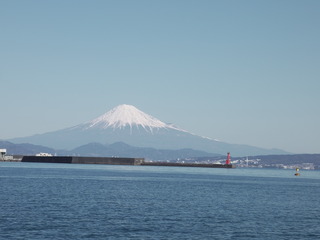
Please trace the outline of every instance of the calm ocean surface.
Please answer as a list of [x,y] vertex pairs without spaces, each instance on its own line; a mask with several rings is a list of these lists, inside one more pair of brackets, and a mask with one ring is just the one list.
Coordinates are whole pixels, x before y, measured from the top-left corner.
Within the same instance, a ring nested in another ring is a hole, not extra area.
[[0,239],[149,239],[250,239],[273,240],[286,239],[291,240],[320,239],[320,171],[301,171],[301,177],[294,176],[295,170],[247,169],[221,169],[199,168],[97,165],[18,163],[8,163],[0,162]]

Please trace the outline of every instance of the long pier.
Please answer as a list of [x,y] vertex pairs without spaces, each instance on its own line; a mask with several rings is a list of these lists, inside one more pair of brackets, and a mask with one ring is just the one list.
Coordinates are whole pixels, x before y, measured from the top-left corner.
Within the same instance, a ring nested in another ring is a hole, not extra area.
[[131,158],[109,157],[86,157],[64,156],[19,156],[19,158],[9,159],[1,161],[12,162],[23,162],[46,163],[56,163],[79,164],[96,164],[119,165],[128,165],[151,166],[158,166],[179,167],[191,167],[214,168],[235,168],[235,165],[229,164],[224,164],[190,163],[164,162],[149,162],[142,158]]
[[140,165],[144,162],[144,158],[129,158],[107,157],[85,157],[63,156],[23,156],[22,161],[23,162],[27,162],[48,163],[59,163],[80,164],[100,164],[119,165]]
[[213,168],[235,168],[235,165],[227,164],[209,164],[191,163],[183,163],[165,162],[144,162],[140,165],[147,166],[163,166],[180,167],[196,167]]

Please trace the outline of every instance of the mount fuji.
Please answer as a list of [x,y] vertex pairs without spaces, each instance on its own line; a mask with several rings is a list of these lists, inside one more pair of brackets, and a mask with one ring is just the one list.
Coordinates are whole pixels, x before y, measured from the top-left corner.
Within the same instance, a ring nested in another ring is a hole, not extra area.
[[181,149],[188,148],[203,151],[210,153],[225,154],[230,151],[234,155],[240,156],[255,155],[284,154],[284,151],[276,149],[265,149],[246,145],[232,144],[218,141],[203,137],[190,133],[171,124],[167,124],[143,112],[131,105],[122,104],[116,107],[95,119],[72,127],[56,131],[25,137],[12,139],[8,140],[14,143],[28,143],[41,145],[57,149],[72,149],[92,142],[104,144],[111,144],[117,142],[123,142],[130,145],[138,147],[150,147],[158,149]]

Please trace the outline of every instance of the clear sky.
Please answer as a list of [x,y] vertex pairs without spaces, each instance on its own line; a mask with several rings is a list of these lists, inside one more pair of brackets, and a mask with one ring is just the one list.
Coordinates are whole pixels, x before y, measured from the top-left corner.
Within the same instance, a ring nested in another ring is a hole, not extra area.
[[131,104],[162,121],[174,124],[193,133],[231,143],[245,144],[267,148],[278,148],[294,153],[320,153],[320,0],[314,0],[153,0],[0,0],[0,78],[1,102],[0,139],[27,136],[69,127],[91,120],[120,104]]

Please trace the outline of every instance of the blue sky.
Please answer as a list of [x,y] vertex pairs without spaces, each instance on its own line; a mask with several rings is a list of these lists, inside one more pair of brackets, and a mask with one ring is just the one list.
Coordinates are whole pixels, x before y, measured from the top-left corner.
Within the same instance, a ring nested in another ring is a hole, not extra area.
[[232,0],[158,0],[113,0],[72,0],[27,0],[0,0],[0,80],[1,98],[0,139],[26,136],[66,128],[92,119],[120,104],[130,104],[163,121],[172,123],[193,133],[231,143],[245,144],[267,148],[278,148],[295,153],[320,153],[320,93],[320,28],[320,0],[270,0],[266,1]]

